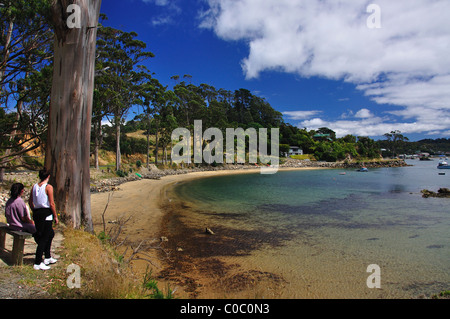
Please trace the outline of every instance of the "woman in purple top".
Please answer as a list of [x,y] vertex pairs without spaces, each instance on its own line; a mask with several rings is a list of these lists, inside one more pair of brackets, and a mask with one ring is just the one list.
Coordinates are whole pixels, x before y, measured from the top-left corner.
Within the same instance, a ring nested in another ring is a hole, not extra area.
[[8,225],[9,223],[9,228],[34,234],[36,230],[34,223],[30,218],[26,205],[24,201],[21,197],[24,192],[24,185],[20,183],[16,183],[12,185],[10,193],[11,197],[7,202],[5,208],[5,214]]

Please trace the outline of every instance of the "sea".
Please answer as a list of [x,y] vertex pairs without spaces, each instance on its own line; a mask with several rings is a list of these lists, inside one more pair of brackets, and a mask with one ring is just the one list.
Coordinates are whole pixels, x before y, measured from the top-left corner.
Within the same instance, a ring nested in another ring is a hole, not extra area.
[[[450,171],[437,170],[438,159],[429,161],[406,160],[410,166],[394,168],[374,168],[365,173],[352,169],[282,170],[272,175],[263,175],[258,173],[218,176],[179,183],[174,189],[177,198],[187,204],[186,220],[209,227],[218,235],[226,236],[234,245],[232,250],[224,250],[223,258],[231,258],[243,268],[258,270],[258,274],[271,274],[283,280],[283,288],[267,297],[296,298],[319,298],[394,299],[427,298],[441,291],[450,289],[450,198],[422,198],[421,189],[436,191],[442,187],[450,187]],[[262,291],[261,298],[266,297]]]

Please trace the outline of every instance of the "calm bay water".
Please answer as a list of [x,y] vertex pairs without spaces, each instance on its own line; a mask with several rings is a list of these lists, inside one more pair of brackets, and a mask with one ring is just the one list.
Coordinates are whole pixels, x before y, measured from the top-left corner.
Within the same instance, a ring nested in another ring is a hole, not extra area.
[[[371,169],[366,173],[349,170],[307,170],[281,171],[273,175],[249,174],[223,176],[190,181],[176,186],[175,191],[182,200],[190,202],[194,209],[190,213],[195,220],[208,220],[209,225],[220,225],[243,231],[260,231],[270,235],[264,243],[240,261],[248,267],[281,274],[288,282],[283,297],[302,298],[413,298],[423,294],[428,296],[450,287],[450,199],[422,198],[419,190],[426,189],[436,191],[441,187],[450,187],[450,170],[443,176],[438,174],[437,161],[410,161],[411,167]],[[368,289],[366,282],[368,276],[367,267],[372,264],[379,265],[381,270],[381,289]]]

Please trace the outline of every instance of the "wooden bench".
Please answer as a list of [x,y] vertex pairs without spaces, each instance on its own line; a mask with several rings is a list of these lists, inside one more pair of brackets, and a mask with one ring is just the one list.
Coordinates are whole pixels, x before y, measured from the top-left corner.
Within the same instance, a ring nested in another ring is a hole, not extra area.
[[7,224],[0,222],[0,249],[5,250],[5,244],[6,234],[13,235],[12,261],[13,265],[23,265],[23,258],[25,239],[32,237],[32,234],[26,232],[18,231],[13,230],[9,228]]

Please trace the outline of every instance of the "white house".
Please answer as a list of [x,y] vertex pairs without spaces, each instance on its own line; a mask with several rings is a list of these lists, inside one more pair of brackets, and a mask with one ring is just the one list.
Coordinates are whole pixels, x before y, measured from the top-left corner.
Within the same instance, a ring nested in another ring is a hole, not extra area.
[[303,155],[303,151],[302,148],[301,148],[297,146],[290,146],[288,156],[295,155]]

